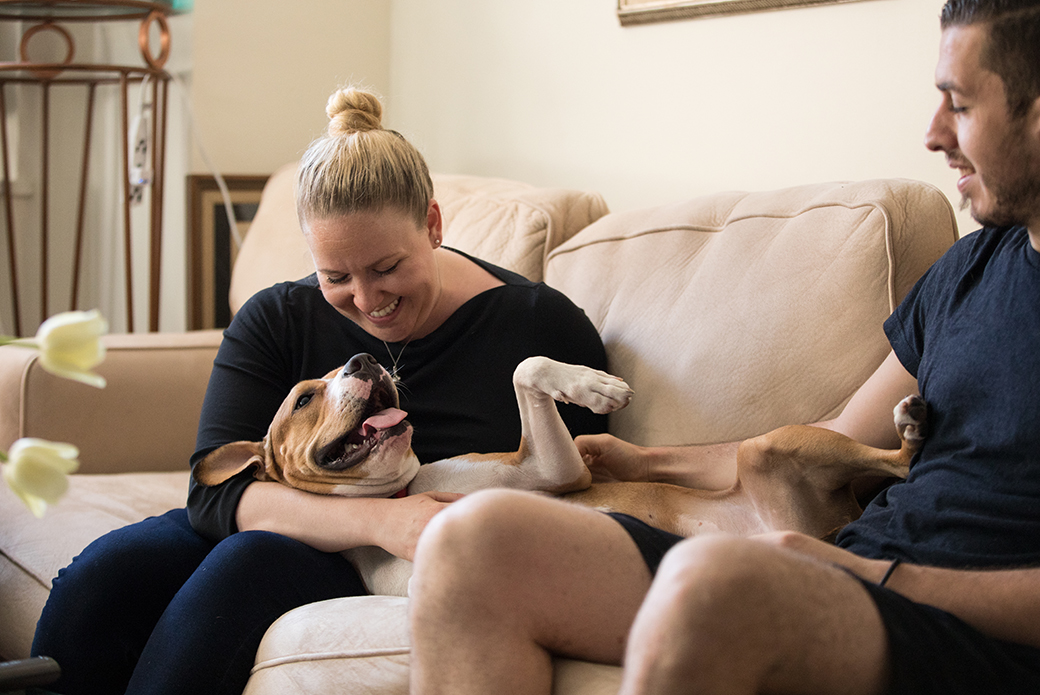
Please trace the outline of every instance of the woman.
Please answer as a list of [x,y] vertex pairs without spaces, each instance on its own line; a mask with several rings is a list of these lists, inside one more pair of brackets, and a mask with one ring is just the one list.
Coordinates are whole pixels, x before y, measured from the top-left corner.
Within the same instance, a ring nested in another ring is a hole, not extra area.
[[[369,352],[402,381],[402,406],[414,426],[413,449],[425,463],[461,453],[512,450],[520,440],[520,424],[510,375],[523,358],[538,354],[604,369],[606,356],[596,331],[581,311],[555,290],[442,246],[442,218],[422,156],[400,134],[382,129],[380,101],[368,93],[346,88],[329,98],[329,134],[313,143],[301,162],[297,185],[297,208],[317,274],[260,292],[243,307],[225,333],[206,394],[193,463],[230,440],[260,440],[284,396],[298,380],[324,375],[360,352]],[[280,614],[305,603],[365,592],[359,579],[339,550],[374,544],[410,560],[419,535],[430,518],[458,496],[432,493],[397,499],[355,499],[314,495],[242,475],[217,487],[192,486],[186,507],[108,534],[87,548],[57,579],[37,629],[33,653],[51,655],[63,668],[63,678],[53,689],[62,693],[241,693],[264,631]],[[606,420],[581,409],[561,408],[573,435],[604,431]]]

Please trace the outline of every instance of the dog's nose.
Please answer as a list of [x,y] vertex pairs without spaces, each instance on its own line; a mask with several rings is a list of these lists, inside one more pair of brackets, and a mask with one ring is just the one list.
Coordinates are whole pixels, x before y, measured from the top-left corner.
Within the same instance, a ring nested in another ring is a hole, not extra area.
[[354,356],[349,360],[343,368],[342,373],[347,376],[356,375],[364,373],[372,374],[378,372],[380,368],[376,359],[371,355],[367,353],[362,353]]

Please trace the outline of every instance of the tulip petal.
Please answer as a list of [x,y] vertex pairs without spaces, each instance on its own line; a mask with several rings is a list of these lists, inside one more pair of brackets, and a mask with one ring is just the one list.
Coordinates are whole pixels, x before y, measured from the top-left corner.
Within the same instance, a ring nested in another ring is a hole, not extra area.
[[79,369],[74,366],[70,366],[56,362],[47,353],[41,353],[39,359],[40,365],[48,372],[56,376],[83,383],[99,388],[104,388],[107,383],[105,378],[93,372]]
[[[9,486],[29,509],[32,514],[38,518],[42,518],[44,515],[48,506],[46,501],[25,492],[8,481]],[[5,470],[5,479],[7,478]]]
[[78,468],[78,449],[70,444],[51,442],[36,438],[22,438],[13,443],[8,453],[8,463],[3,466],[2,475],[7,484],[23,501],[34,515],[42,517],[49,504],[55,504],[68,489],[67,475]]
[[104,378],[90,371],[104,360],[105,348],[99,339],[108,329],[107,323],[98,310],[65,312],[54,315],[42,323],[34,339],[40,354],[40,363],[43,368],[57,376],[74,380],[101,388],[105,386]]

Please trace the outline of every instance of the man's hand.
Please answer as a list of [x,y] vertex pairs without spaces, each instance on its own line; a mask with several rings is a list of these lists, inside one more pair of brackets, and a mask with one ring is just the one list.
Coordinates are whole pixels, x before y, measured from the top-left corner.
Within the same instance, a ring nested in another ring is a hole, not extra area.
[[581,435],[574,440],[578,450],[592,474],[594,483],[619,482],[647,482],[649,478],[649,459],[644,448],[624,441],[608,434]]
[[828,563],[843,567],[864,580],[876,583],[880,582],[892,561],[867,559],[821,540],[799,533],[788,531],[780,531],[757,535],[752,538]]

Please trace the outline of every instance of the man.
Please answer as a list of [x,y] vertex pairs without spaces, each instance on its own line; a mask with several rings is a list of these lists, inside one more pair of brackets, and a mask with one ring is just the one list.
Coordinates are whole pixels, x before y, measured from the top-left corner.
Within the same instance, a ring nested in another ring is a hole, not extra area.
[[[523,493],[493,490],[468,497],[434,518],[420,541],[412,587],[413,693],[550,693],[552,654],[626,665],[622,693],[915,693],[1040,693],[1040,403],[1034,393],[1040,378],[1040,23],[1038,0],[948,0],[942,15],[943,31],[936,77],[942,101],[927,131],[926,144],[962,174],[957,186],[984,229],[959,241],[926,275],[884,326],[894,351],[834,421],[822,424],[874,446],[895,446],[890,410],[906,394],[920,392],[931,407],[931,434],[905,482],[884,490],[832,546],[791,532],[747,539],[711,534],[682,541],[645,525]],[[597,468],[622,478],[634,470],[684,470],[692,482],[703,465],[735,459],[735,445],[652,452],[600,437],[580,442]]]

